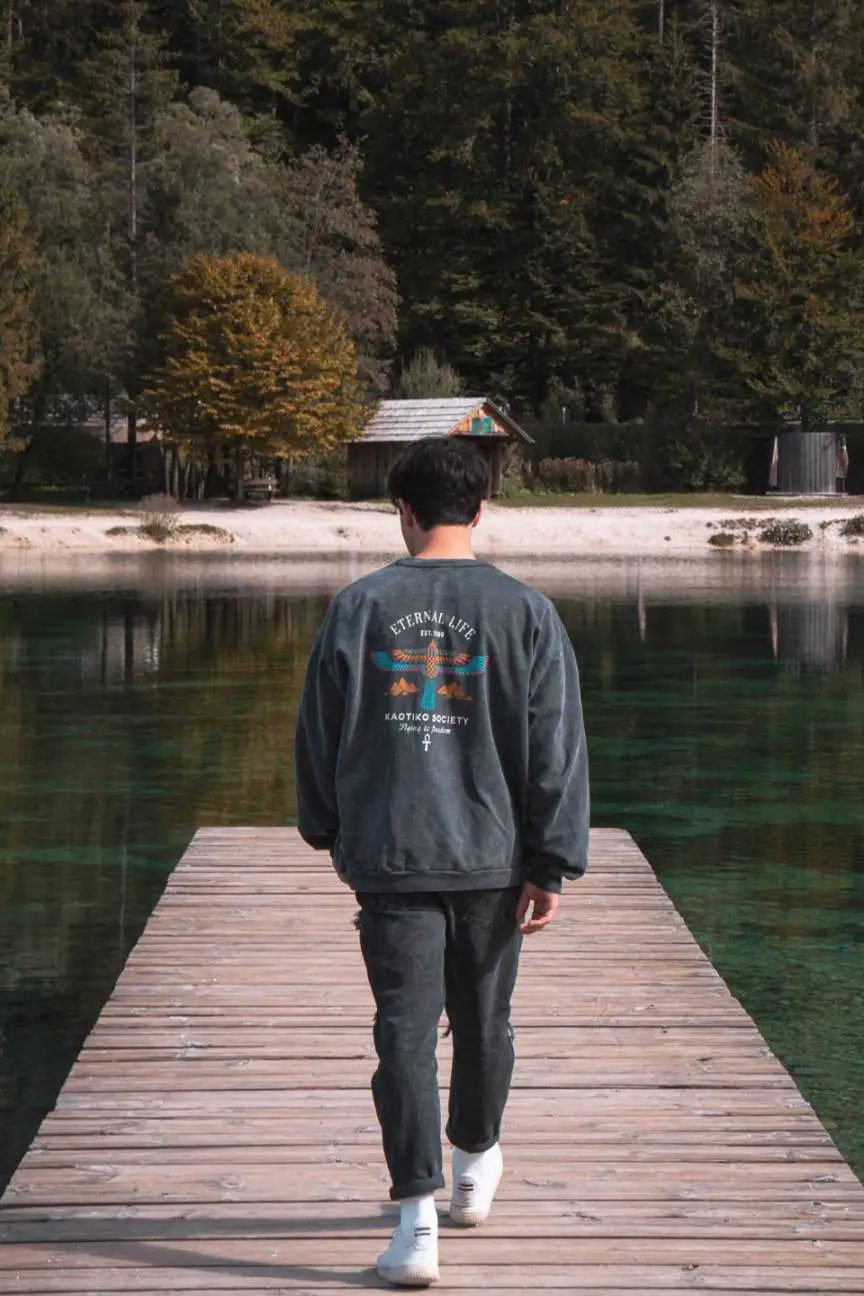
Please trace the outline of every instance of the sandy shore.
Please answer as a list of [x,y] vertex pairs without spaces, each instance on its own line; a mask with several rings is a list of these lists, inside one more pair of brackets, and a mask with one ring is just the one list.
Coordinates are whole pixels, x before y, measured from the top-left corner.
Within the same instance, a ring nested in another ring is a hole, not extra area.
[[[0,557],[13,553],[131,555],[155,551],[264,555],[310,559],[385,560],[403,553],[395,514],[383,505],[299,502],[290,501],[258,508],[236,509],[225,506],[192,506],[172,515],[178,532],[162,545],[140,533],[141,510],[50,510],[5,505],[0,508]],[[719,531],[735,535],[734,554],[760,553],[770,547],[758,541],[758,534],[770,518],[796,519],[809,525],[814,535],[800,549],[827,556],[864,552],[864,542],[840,535],[842,521],[864,513],[864,503],[799,507],[789,504],[768,509],[740,499],[718,508],[607,507],[549,508],[490,506],[477,535],[477,553],[495,560],[571,562],[606,556],[706,556],[721,562],[730,555],[708,543]]]

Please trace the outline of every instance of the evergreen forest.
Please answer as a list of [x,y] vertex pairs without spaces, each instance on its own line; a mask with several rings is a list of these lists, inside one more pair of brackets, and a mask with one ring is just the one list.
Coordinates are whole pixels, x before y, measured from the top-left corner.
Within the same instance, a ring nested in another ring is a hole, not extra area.
[[639,460],[650,428],[668,481],[699,488],[742,484],[750,430],[864,418],[864,5],[849,0],[409,0],[3,0],[0,22],[0,425],[15,442],[18,473],[44,424],[113,408],[127,410],[132,444],[142,396],[164,350],[166,284],[198,255],[272,257],[291,274],[311,280],[352,341],[366,393],[487,393],[537,433],[542,453]]

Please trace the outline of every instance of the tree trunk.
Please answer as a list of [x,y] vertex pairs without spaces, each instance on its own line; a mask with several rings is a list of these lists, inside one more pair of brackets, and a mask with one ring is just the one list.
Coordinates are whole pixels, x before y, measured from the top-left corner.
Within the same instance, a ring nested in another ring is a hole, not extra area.
[[137,255],[138,251],[138,113],[137,96],[138,92],[137,73],[138,47],[138,18],[136,14],[130,31],[128,123],[129,133],[128,180],[128,232],[130,256],[130,275],[133,292],[137,295],[138,279]]
[[235,463],[233,499],[237,503],[242,503],[245,497],[244,488],[244,481],[246,458],[246,450],[244,446],[238,445],[235,450]]
[[800,429],[802,433],[810,433],[812,430],[812,422],[811,411],[808,401],[802,401],[800,408]]
[[171,488],[170,492],[173,498],[179,499],[180,483],[180,458],[178,449],[174,447],[171,452]]
[[720,133],[719,72],[720,20],[718,0],[712,0],[710,13],[711,17],[711,69],[710,114],[711,172],[712,182],[716,180],[717,156]]
[[14,476],[10,491],[10,500],[14,502],[19,500],[23,488],[33,449],[43,425],[47,408],[47,396],[43,389],[38,389],[34,399],[30,434],[24,449],[20,451],[16,460]]
[[113,470],[111,444],[111,394],[110,383],[106,381],[105,390],[104,421],[105,441],[105,478],[110,483],[113,479]]
[[134,496],[136,491],[137,471],[137,417],[134,409],[130,409],[127,415],[127,456],[128,470],[130,475],[129,492]]

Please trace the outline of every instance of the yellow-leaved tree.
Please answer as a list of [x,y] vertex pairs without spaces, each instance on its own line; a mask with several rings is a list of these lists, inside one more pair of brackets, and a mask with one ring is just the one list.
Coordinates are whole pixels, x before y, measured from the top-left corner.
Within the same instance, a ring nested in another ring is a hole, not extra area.
[[170,443],[193,455],[231,453],[234,460],[235,498],[242,499],[245,468],[249,455],[277,456],[330,448],[357,435],[373,411],[363,402],[354,346],[344,326],[321,300],[313,282],[292,274],[274,260],[246,254],[220,258],[202,254],[191,257],[168,283],[169,322],[163,334],[164,360],[150,376],[142,406],[146,421]]

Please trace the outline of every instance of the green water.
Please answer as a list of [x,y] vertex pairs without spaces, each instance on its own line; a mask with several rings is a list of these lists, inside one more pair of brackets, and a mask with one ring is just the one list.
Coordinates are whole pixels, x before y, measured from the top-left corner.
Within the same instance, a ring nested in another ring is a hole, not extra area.
[[[786,563],[741,578],[741,568],[719,564],[706,575],[595,566],[587,573],[545,574],[580,656],[593,769],[594,823],[631,829],[717,967],[749,1010],[859,1172],[864,1168],[864,840],[861,786],[864,746],[864,575],[849,567],[829,591],[821,574]],[[327,576],[309,582],[288,564],[255,574],[236,567],[191,575],[181,567],[115,574],[109,583],[35,575],[0,583],[0,1185],[5,1182],[48,1108],[183,848],[199,824],[289,824],[293,818],[292,732],[305,657],[327,603]]]

